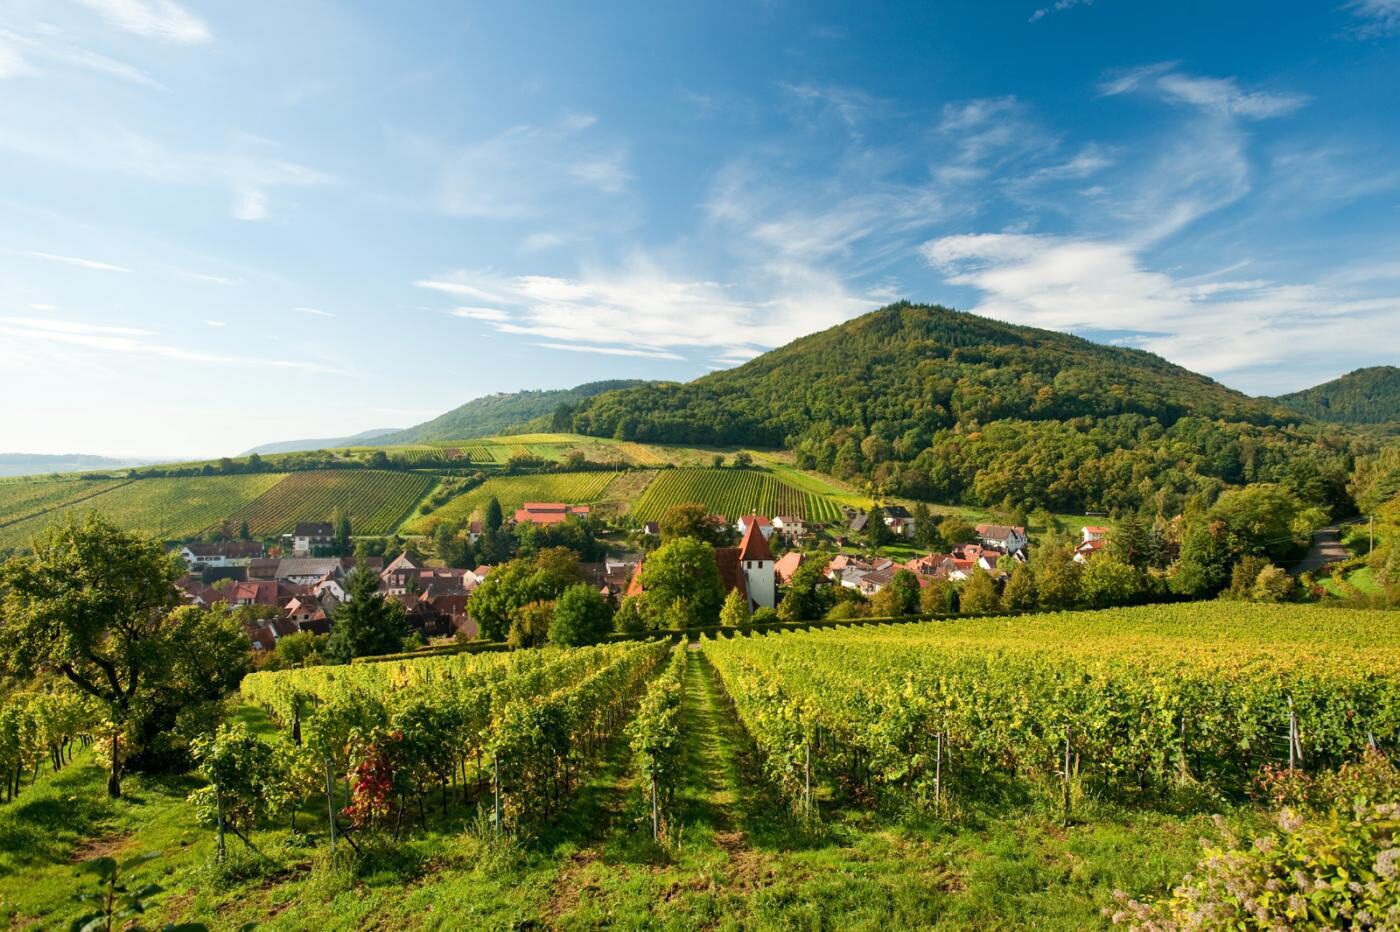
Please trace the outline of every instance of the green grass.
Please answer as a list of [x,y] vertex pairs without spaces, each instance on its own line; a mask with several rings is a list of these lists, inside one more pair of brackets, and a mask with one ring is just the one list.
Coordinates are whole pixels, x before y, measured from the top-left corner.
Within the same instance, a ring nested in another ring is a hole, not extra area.
[[[331,868],[324,858],[323,804],[314,800],[300,822],[319,844],[289,847],[287,827],[266,825],[253,838],[272,863],[248,878],[216,878],[207,867],[213,851],[212,832],[194,825],[184,798],[196,780],[129,778],[122,801],[103,797],[103,772],[86,756],[59,775],[45,775],[13,805],[0,809],[0,918],[13,925],[63,925],[73,915],[74,859],[100,853],[164,852],[141,876],[165,887],[147,924],[194,919],[222,929],[253,921],[265,929],[651,928],[712,929],[1097,928],[1114,889],[1164,893],[1198,858],[1197,838],[1217,834],[1207,814],[1123,810],[1088,801],[1080,821],[1067,827],[1031,802],[969,808],[958,822],[849,806],[834,785],[820,788],[824,818],[815,830],[799,826],[758,775],[746,741],[709,662],[693,654],[682,708],[683,774],[668,847],[652,843],[625,739],[616,740],[562,817],[537,839],[499,849],[466,830],[474,811],[461,803],[419,825],[385,858],[356,874]],[[271,741],[271,728],[260,713],[243,707],[237,716]],[[1254,812],[1228,812],[1232,821],[1250,823]]]
[[[1375,578],[1371,567],[1363,566],[1348,573],[1343,577],[1345,582],[1363,595],[1384,595],[1384,589]],[[1321,578],[1319,582],[1330,595],[1340,598],[1344,598],[1351,595],[1329,576]]]

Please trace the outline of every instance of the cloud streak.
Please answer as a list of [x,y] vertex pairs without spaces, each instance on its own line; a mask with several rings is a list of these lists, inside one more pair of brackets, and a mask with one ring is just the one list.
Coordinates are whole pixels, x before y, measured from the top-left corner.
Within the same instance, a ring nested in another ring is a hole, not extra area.
[[1151,269],[1133,245],[1101,239],[1015,234],[975,234],[942,237],[925,243],[920,252],[951,284],[975,288],[982,297],[972,312],[1019,324],[1081,332],[1130,332],[1117,341],[1158,353],[1185,367],[1264,390],[1277,390],[1293,383],[1288,364],[1303,355],[1340,358],[1354,352],[1356,332],[1372,334],[1371,354],[1400,354],[1400,330],[1384,325],[1400,314],[1400,296],[1364,292],[1331,283],[1324,285],[1282,283],[1264,279],[1179,279],[1166,272]]
[[99,351],[104,354],[115,354],[158,358],[182,362],[214,364],[243,368],[292,369],[331,375],[339,370],[311,361],[292,361],[259,356],[238,356],[192,350],[148,339],[157,335],[153,331],[137,328],[87,324],[83,322],[46,318],[0,317],[0,333],[19,346],[28,345],[34,349],[55,344]]
[[79,0],[82,4],[121,30],[148,38],[179,44],[202,44],[210,41],[212,36],[206,24],[172,0]]
[[89,270],[125,273],[130,273],[130,269],[126,267],[91,259],[31,250],[3,250],[6,254],[60,263]]

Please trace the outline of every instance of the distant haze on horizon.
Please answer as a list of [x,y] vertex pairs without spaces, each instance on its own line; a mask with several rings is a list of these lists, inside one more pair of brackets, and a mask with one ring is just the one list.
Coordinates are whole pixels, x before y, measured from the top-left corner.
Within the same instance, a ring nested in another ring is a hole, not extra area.
[[1400,0],[1346,0],[1322,4],[1232,3],[1224,10],[1152,0],[896,3],[855,10],[842,3],[503,4],[213,3],[206,0],[9,0],[0,12],[0,444],[12,452],[168,458],[228,456],[264,443],[418,423],[482,394],[622,378],[687,380],[903,298],[1145,349],[1253,395],[1297,391],[1362,366],[1400,362],[1400,244]]

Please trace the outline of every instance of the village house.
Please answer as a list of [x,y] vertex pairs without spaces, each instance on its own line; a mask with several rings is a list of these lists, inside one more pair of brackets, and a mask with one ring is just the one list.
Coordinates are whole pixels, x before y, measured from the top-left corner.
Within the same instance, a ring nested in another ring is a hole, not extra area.
[[883,507],[884,515],[884,522],[895,534],[906,537],[912,537],[915,529],[915,522],[910,512],[902,505],[888,505]]
[[279,560],[273,577],[279,581],[288,582],[294,585],[312,586],[330,574],[338,578],[345,577],[342,562],[336,558],[316,557],[292,557]]
[[977,524],[976,529],[983,546],[995,549],[1007,553],[1016,553],[1024,549],[1028,543],[1028,537],[1024,527],[987,524]]
[[588,518],[592,509],[587,505],[572,505],[564,503],[549,503],[527,502],[514,512],[514,520],[516,524],[556,525],[574,517],[584,519]]
[[789,583],[793,576],[805,561],[805,555],[798,551],[789,551],[776,561],[774,571],[778,584],[785,585]]
[[422,565],[406,550],[386,566],[380,574],[380,587],[390,595],[397,595],[419,590],[419,577]]
[[791,515],[781,515],[773,517],[773,528],[782,535],[784,539],[794,543],[800,540],[806,533],[806,527],[804,521],[799,517]]
[[300,522],[295,525],[291,538],[293,554],[299,556],[311,556],[318,550],[323,550],[334,546],[334,537],[332,525],[328,522]]
[[1085,525],[1082,529],[1082,537],[1084,542],[1087,542],[1106,539],[1112,529],[1102,526]]
[[746,536],[751,528],[756,526],[762,534],[765,541],[770,539],[775,529],[773,524],[768,518],[757,515],[747,515],[739,518],[735,525],[742,539]]
[[264,554],[264,546],[258,541],[224,541],[211,543],[191,542],[182,545],[179,552],[181,557],[191,570],[196,572],[207,568],[246,567],[254,560],[262,558]]

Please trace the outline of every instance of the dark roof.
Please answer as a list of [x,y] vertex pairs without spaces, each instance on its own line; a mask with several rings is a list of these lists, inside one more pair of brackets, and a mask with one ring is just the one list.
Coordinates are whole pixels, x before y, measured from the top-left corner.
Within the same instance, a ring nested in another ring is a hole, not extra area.
[[903,506],[898,504],[884,506],[883,510],[886,518],[895,518],[908,519],[912,517],[911,513]]
[[298,522],[295,526],[293,537],[333,537],[332,525],[328,522]]
[[744,596],[748,596],[746,578],[741,566],[740,548],[735,547],[715,548],[715,557],[726,594],[731,590],[739,589]]

